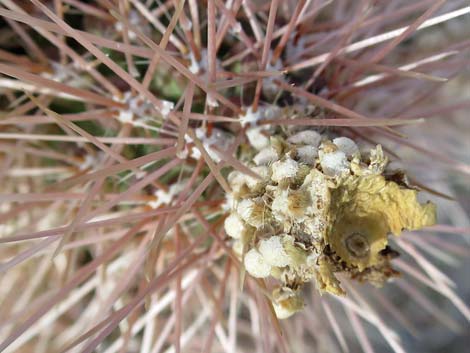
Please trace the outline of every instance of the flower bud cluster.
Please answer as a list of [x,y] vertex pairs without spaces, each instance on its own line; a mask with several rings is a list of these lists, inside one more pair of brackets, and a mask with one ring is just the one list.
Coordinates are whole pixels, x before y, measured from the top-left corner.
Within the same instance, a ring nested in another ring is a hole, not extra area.
[[387,159],[379,146],[363,156],[355,142],[347,137],[338,137],[331,140],[312,130],[305,130],[286,136],[275,135],[269,138],[269,143],[255,146],[252,169],[259,177],[244,174],[238,171],[231,172],[227,177],[233,193],[228,196],[230,213],[225,221],[225,231],[234,241],[233,248],[240,257],[246,270],[251,276],[262,279],[271,279],[276,285],[272,294],[273,306],[278,318],[285,318],[302,309],[303,303],[300,291],[303,284],[314,279],[319,290],[337,295],[345,294],[335,273],[346,272],[350,277],[380,285],[397,273],[390,267],[390,260],[396,252],[389,249],[387,237],[389,233],[399,234],[402,229],[415,229],[434,223],[435,210],[432,204],[420,205],[416,199],[416,191],[406,184],[386,175]]

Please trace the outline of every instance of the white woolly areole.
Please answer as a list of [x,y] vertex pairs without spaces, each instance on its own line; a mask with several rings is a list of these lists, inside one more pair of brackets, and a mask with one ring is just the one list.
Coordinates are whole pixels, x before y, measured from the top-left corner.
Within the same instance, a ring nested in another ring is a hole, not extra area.
[[253,248],[245,254],[244,261],[245,268],[253,277],[260,278],[265,278],[269,276],[271,272],[271,266],[267,263],[265,261],[262,255],[257,250]]
[[261,150],[269,146],[270,142],[269,138],[262,133],[263,129],[260,127],[254,127],[256,128],[251,128],[247,130],[246,134],[248,139],[250,143],[255,149],[260,150]]
[[133,121],[133,113],[129,110],[123,110],[119,111],[119,114],[117,118],[121,123],[127,123],[131,124]]
[[257,208],[259,211],[259,205],[254,202],[254,201],[250,199],[246,199],[241,201],[238,205],[237,209],[238,213],[242,220],[248,224],[253,226],[257,228],[262,227],[264,222],[263,217],[257,214]]
[[250,199],[244,199],[238,204],[237,211],[240,217],[246,222],[250,220],[253,209],[255,206],[255,202]]
[[[207,130],[203,127],[195,129],[196,136],[202,143],[206,151],[212,159],[216,162],[220,162],[220,158],[218,154],[214,150],[211,146],[216,146],[221,150],[227,150],[233,140],[233,136],[227,133],[220,129],[214,128],[211,135],[207,137]],[[201,153],[198,148],[195,147],[191,149],[191,157],[195,159],[201,159]],[[185,135],[185,139],[187,143],[191,143],[194,141],[187,135]]]
[[346,154],[342,151],[339,150],[334,152],[323,154],[320,160],[320,163],[324,173],[329,176],[335,176],[340,175],[344,172],[349,171],[349,163]]
[[218,101],[212,96],[214,95],[208,94],[207,95],[206,99],[208,106],[213,107],[218,107],[219,105]]
[[[249,124],[252,126],[256,126],[260,120],[267,120],[276,119],[280,117],[282,112],[280,108],[275,105],[269,106],[259,107],[255,113],[251,106],[247,108],[245,114],[242,114],[239,116],[240,122],[243,127]],[[268,129],[268,126],[264,126],[265,129]]]
[[174,103],[169,101],[163,100],[162,101],[162,107],[160,111],[160,112],[164,118],[166,118],[174,107]]
[[311,130],[305,130],[307,131],[302,131],[295,134],[288,138],[288,142],[292,143],[293,144],[302,144],[317,147],[321,141],[321,136],[318,132]]
[[190,72],[194,74],[198,74],[201,69],[199,63],[195,58],[194,54],[191,51],[189,54],[191,64],[189,67]]
[[302,146],[297,148],[297,154],[299,161],[306,164],[313,165],[315,164],[316,157],[318,156],[318,148],[310,145],[305,145],[307,146]]
[[234,198],[233,194],[228,194],[225,201],[222,205],[222,209],[225,211],[229,212],[233,210],[236,206],[237,202]]
[[84,158],[84,161],[79,165],[79,169],[83,171],[89,168],[94,169],[92,168],[99,165],[103,162],[104,155],[102,152],[98,152],[96,156],[90,154],[86,154]]
[[177,151],[176,154],[177,157],[181,159],[186,159],[188,157],[189,153],[188,148],[187,150],[186,145],[181,151]]
[[233,192],[237,193],[240,192],[243,187],[246,183],[246,176],[242,173],[238,171],[234,171],[230,172],[227,179],[231,187]]
[[271,266],[282,267],[289,265],[290,259],[283,246],[282,242],[282,238],[279,236],[273,236],[269,238],[261,240],[258,248],[265,261]]
[[244,231],[246,230],[245,224],[244,223],[237,214],[233,213],[232,213],[225,219],[224,226],[227,235],[235,239],[239,239]]
[[133,125],[137,125],[139,124],[138,120],[144,120],[152,114],[152,105],[138,96],[133,96],[132,92],[130,91],[124,93],[123,97],[117,100],[127,105],[129,109],[120,109],[117,118],[121,123],[128,123]]
[[349,138],[345,137],[340,137],[333,139],[333,143],[339,148],[339,150],[345,153],[347,157],[350,157],[359,152],[359,149],[355,142]]
[[276,106],[267,106],[265,107],[261,107],[254,113],[252,107],[248,107],[245,114],[239,116],[240,122],[243,127],[250,125],[246,132],[246,134],[251,145],[256,149],[260,151],[266,148],[270,145],[270,138],[262,133],[265,131],[269,134],[270,128],[268,125],[257,126],[259,121],[268,119],[269,120],[276,119],[282,116],[282,112],[280,108]]
[[268,147],[269,148],[262,149],[253,159],[254,163],[258,165],[268,165],[278,160],[278,155],[276,151],[272,148]]
[[288,191],[286,190],[281,190],[277,192],[273,200],[271,207],[273,215],[274,215],[279,222],[283,222],[286,217],[289,213]]
[[253,112],[253,110],[251,106],[246,110],[245,114],[239,116],[242,127],[246,126],[248,124],[253,125],[251,126],[257,125],[258,122],[261,118],[261,110],[259,109],[255,112]]
[[[189,58],[191,63],[189,67],[189,70],[194,74],[201,74],[202,78],[207,76],[208,68],[208,54],[206,49],[200,51],[200,59],[198,62],[196,59],[193,52],[189,52]],[[219,60],[216,60],[216,66],[217,70],[221,69],[221,65]],[[193,24],[189,22],[191,25]]]
[[[51,66],[53,70],[53,72],[52,73],[46,72],[41,72],[40,75],[41,76],[48,79],[58,82],[63,82],[68,78],[71,73],[69,69],[58,63],[52,61]],[[74,67],[81,70],[83,68],[75,62],[74,63]]]
[[241,33],[242,27],[240,23],[238,22],[237,21],[234,25],[230,26],[229,31],[232,34],[236,36],[237,36]]
[[[132,10],[131,10],[129,14],[129,23],[134,26],[138,27],[142,26],[140,24],[140,17],[136,11]],[[128,36],[131,41],[135,41],[137,38],[137,34],[133,31],[129,29],[127,29]],[[117,32],[123,32],[124,28],[123,23],[121,22],[116,22],[114,26]]]
[[184,190],[185,184],[185,182],[179,182],[181,183],[176,183],[171,185],[168,191],[168,192],[159,188],[154,194],[158,200],[149,202],[149,206],[153,208],[157,208],[161,206],[162,205],[169,205],[172,201],[172,200],[178,196],[180,192]]
[[250,189],[254,189],[261,185],[263,182],[263,180],[267,179],[269,175],[269,168],[265,166],[258,166],[252,168],[251,167],[252,171],[259,175],[262,179],[255,178],[249,175],[246,175],[246,184]]
[[272,168],[272,175],[271,179],[276,182],[280,183],[279,182],[287,178],[291,178],[295,177],[296,173],[297,173],[299,168],[298,163],[289,157],[284,160],[273,163]]

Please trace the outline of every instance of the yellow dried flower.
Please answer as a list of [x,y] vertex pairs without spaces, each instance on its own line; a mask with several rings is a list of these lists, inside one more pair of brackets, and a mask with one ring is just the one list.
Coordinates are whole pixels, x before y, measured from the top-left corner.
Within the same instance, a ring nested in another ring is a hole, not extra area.
[[435,206],[430,203],[422,205],[417,201],[417,191],[405,188],[392,181],[388,181],[381,175],[372,175],[358,176],[352,175],[343,179],[340,184],[332,193],[332,199],[330,211],[335,220],[330,226],[324,241],[330,245],[332,250],[350,265],[356,266],[361,270],[367,267],[376,265],[379,261],[379,252],[384,249],[388,242],[387,238],[388,232],[398,236],[405,229],[412,230],[435,224]]

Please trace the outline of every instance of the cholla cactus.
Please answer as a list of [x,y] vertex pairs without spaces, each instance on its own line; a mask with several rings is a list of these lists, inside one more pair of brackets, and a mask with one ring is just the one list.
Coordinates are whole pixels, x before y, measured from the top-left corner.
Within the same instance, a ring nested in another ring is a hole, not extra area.
[[255,176],[242,174],[239,170],[232,172],[228,178],[233,191],[229,198],[230,214],[225,221],[225,232],[235,240],[234,248],[241,258],[248,273],[257,278],[275,278],[279,284],[274,289],[272,298],[275,311],[279,318],[286,318],[303,307],[300,291],[303,284],[314,280],[320,291],[340,295],[345,293],[334,273],[345,272],[352,278],[379,286],[398,273],[391,267],[390,260],[397,253],[388,246],[388,233],[398,235],[404,230],[414,230],[435,224],[435,206],[430,203],[422,205],[416,200],[417,190],[412,188],[401,174],[387,171],[387,160],[380,145],[362,155],[355,142],[346,137],[338,137],[331,140],[312,130],[304,130],[288,136],[273,135],[269,143],[265,143],[253,159],[256,165],[251,169]]

